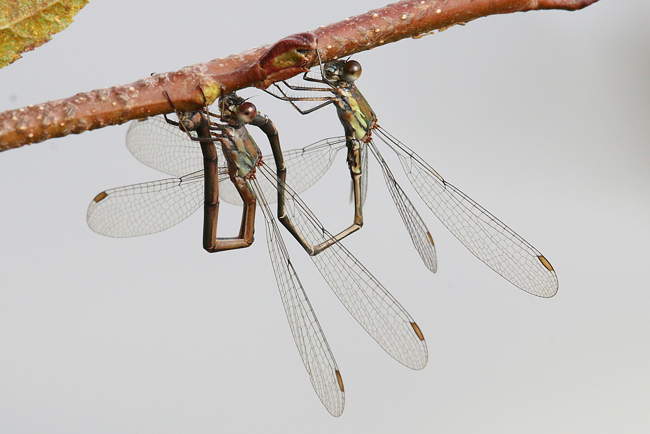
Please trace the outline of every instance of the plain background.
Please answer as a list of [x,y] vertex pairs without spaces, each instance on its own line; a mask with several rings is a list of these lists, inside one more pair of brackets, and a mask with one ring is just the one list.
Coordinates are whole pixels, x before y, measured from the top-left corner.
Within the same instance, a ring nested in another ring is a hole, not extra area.
[[[510,285],[467,252],[422,204],[388,151],[389,163],[429,225],[438,247],[439,272],[433,276],[419,262],[375,165],[370,166],[371,181],[363,229],[345,243],[411,313],[427,337],[430,359],[424,371],[410,371],[386,355],[347,314],[302,250],[284,232],[295,266],[306,288],[343,374],[347,394],[345,413],[337,420],[328,414],[313,391],[290,334],[269,261],[262,221],[257,223],[257,241],[250,249],[210,255],[201,250],[201,212],[166,232],[133,239],[109,239],[93,233],[84,222],[87,205],[103,189],[166,177],[138,163],[124,147],[126,124],[2,152],[0,164],[0,433],[175,433],[240,432],[587,433],[642,432],[650,429],[649,271],[650,217],[650,2],[638,0],[603,0],[579,12],[541,11],[488,17],[416,40],[409,39],[354,56],[365,68],[358,85],[379,115],[380,124],[421,155],[447,179],[491,211],[543,252],[556,268],[561,286],[557,296],[548,300],[531,296]],[[69,28],[0,73],[0,110],[63,98],[235,53],[385,5],[382,1],[274,2],[164,1],[95,1],[86,6]],[[305,118],[259,91],[242,92],[274,119],[287,150],[343,133],[332,108]],[[350,221],[349,181],[342,153],[331,172],[303,197],[330,229]],[[223,206],[220,233],[235,232],[240,214],[237,207]]]

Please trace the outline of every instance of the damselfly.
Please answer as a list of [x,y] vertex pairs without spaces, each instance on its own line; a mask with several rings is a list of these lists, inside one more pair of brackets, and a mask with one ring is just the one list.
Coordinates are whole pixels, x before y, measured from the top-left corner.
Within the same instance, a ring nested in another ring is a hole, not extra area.
[[[127,146],[138,159],[149,166],[175,176],[183,172],[191,174],[175,178],[107,190],[99,194],[91,203],[88,210],[88,224],[97,233],[115,237],[129,237],[157,232],[175,225],[205,204],[204,247],[209,251],[246,247],[251,244],[256,202],[260,205],[265,218],[268,248],[281,297],[294,339],[316,393],[332,415],[339,416],[344,409],[344,389],[341,375],[325,337],[291,261],[268,203],[279,197],[278,210],[291,220],[292,233],[308,251],[319,245],[324,248],[310,256],[326,281],[350,313],[389,355],[411,369],[422,369],[427,363],[427,347],[420,329],[408,313],[358,260],[326,230],[293,190],[284,181],[284,161],[277,132],[269,118],[258,112],[252,104],[233,94],[221,98],[219,116],[207,111],[181,113],[178,120],[170,123],[159,117],[133,122],[127,135]],[[218,197],[228,196],[233,202],[238,196],[245,206],[239,237],[224,240],[216,237]],[[317,157],[318,165],[311,162],[318,153],[289,152],[285,155],[289,163],[288,180],[294,167],[299,174],[301,166],[311,168],[323,166],[321,157]],[[258,125],[266,134],[271,144],[274,159],[260,157],[259,149],[246,129],[246,124]],[[320,177],[317,170],[312,174],[313,181],[300,175],[302,189]],[[198,133],[191,137],[173,125]],[[221,150],[214,146],[215,140],[221,143]]]
[[[314,77],[307,72],[302,76],[305,81],[322,84],[326,87],[296,86],[283,81],[284,87],[276,83],[267,93],[289,102],[302,114],[307,114],[333,103],[345,132],[345,137],[333,138],[319,146],[339,150],[344,142],[348,152],[347,161],[353,182],[355,213],[352,229],[358,229],[362,223],[362,207],[367,186],[366,173],[367,147],[374,154],[383,172],[386,183],[416,248],[427,267],[435,273],[436,259],[431,236],[411,202],[397,183],[389,168],[374,143],[373,133],[392,150],[396,153],[409,180],[422,199],[446,227],[470,252],[503,277],[524,291],[542,297],[551,297],[556,294],[558,287],[557,276],[549,261],[534,247],[480,205],[445,180],[427,163],[413,151],[400,142],[378,125],[376,115],[355,84],[361,73],[361,65],[355,60],[334,60],[320,66],[320,77]],[[296,103],[301,101],[314,101],[320,103],[304,111]],[[314,92],[308,96],[289,95],[290,91]]]

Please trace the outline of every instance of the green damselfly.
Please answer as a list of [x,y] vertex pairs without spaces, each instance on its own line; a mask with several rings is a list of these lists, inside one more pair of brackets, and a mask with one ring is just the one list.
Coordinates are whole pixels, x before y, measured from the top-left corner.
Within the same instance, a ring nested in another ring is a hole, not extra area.
[[[367,186],[367,149],[375,156],[382,170],[386,183],[414,244],[427,268],[435,273],[437,263],[432,237],[411,202],[397,182],[375,144],[375,136],[396,153],[409,180],[422,199],[450,232],[474,255],[507,280],[524,291],[542,297],[552,297],[557,293],[558,283],[556,274],[550,263],[538,250],[480,205],[447,181],[417,154],[378,125],[376,115],[355,84],[361,73],[361,65],[356,60],[335,60],[319,65],[319,77],[305,71],[303,79],[312,83],[318,83],[321,87],[293,85],[285,81],[273,85],[267,92],[275,97],[289,102],[302,114],[307,114],[331,104],[335,105],[340,122],[344,126],[345,136],[329,139],[304,148],[315,152],[324,153],[323,147],[337,151],[346,146],[348,152],[347,161],[353,183],[355,214],[350,233],[362,225],[362,207]],[[303,110],[296,103],[305,101],[319,103],[313,107]]]

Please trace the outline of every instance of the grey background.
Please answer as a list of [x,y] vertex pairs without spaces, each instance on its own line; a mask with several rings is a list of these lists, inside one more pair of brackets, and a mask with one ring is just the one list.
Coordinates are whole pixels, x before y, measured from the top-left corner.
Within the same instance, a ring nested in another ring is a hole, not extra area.
[[[603,0],[580,12],[546,11],[488,17],[417,40],[406,40],[354,56],[365,68],[358,84],[378,114],[381,125],[415,150],[446,178],[507,223],[545,254],[557,270],[561,289],[553,300],[538,299],[513,287],[469,254],[421,203],[392,157],[389,161],[431,229],[438,248],[439,272],[433,276],[420,264],[374,164],[363,229],[345,243],[410,312],[426,335],[431,359],[424,371],[410,371],[389,358],[347,314],[301,249],[285,235],[295,266],[308,292],[343,374],[347,395],[344,416],[332,419],[317,399],[293,343],[270,266],[262,222],[257,223],[257,242],[247,250],[209,255],[201,249],[201,212],[166,232],[133,239],[109,239],[93,233],[85,224],[86,205],[102,189],[166,177],[138,163],[123,146],[127,125],[54,140],[1,153],[0,164],[0,433],[284,432],[604,433],[644,431],[650,429],[649,308],[650,134],[650,2]],[[21,107],[121,83],[234,53],[382,6],[382,1],[250,2],[93,1],[80,12],[72,26],[0,73],[0,110]],[[306,118],[255,90],[243,92],[276,121],[286,149],[304,146],[324,137],[342,134],[332,108]],[[350,221],[349,182],[342,156],[330,173],[303,197],[330,228],[337,228]],[[236,231],[240,210],[224,205],[220,219],[222,235]]]

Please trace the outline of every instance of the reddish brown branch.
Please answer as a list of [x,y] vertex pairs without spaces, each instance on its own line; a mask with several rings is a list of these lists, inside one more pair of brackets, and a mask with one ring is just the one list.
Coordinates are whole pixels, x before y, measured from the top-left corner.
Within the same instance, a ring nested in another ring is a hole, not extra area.
[[416,38],[421,35],[490,15],[544,9],[579,10],[599,0],[406,0],[319,28],[313,32],[289,36],[273,45],[254,49],[228,57],[186,67],[178,71],[160,74],[137,81],[131,84],[81,93],[69,98],[0,113],[0,151],[84,131],[122,123],[135,119],[170,112],[171,108],[162,91],[168,91],[180,111],[197,108],[204,104],[204,95],[210,104],[223,92],[231,92],[250,86],[265,87],[273,82],[293,76],[318,62],[314,50],[317,45],[323,62],[345,56],[410,37]]

